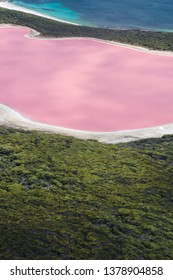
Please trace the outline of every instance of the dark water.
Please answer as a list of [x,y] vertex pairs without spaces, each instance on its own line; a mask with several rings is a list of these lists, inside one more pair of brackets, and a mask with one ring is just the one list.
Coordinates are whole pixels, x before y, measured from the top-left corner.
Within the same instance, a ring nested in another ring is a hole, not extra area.
[[24,0],[20,1],[9,1],[17,5],[32,9],[32,10],[61,19],[77,23],[90,25],[97,26],[113,28],[138,28],[145,29],[168,30],[173,30],[173,0],[92,0],[63,0],[59,1],[53,0]]

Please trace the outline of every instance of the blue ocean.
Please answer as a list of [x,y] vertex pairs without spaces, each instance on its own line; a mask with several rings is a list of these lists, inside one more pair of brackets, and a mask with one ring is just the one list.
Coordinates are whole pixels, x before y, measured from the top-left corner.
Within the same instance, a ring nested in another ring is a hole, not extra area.
[[173,0],[92,0],[63,0],[59,1],[55,0],[24,0],[20,1],[14,0],[10,1],[12,3],[41,13],[47,15],[60,19],[84,25],[88,25],[102,27],[123,29],[136,28],[148,30],[158,30],[173,31]]

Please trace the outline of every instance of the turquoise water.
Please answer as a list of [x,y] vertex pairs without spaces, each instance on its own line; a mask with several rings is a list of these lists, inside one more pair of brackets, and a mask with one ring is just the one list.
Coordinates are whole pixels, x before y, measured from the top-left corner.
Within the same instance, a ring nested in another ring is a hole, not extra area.
[[63,0],[59,1],[53,0],[27,0],[13,1],[13,0],[9,1],[15,4],[41,13],[47,15],[64,20],[76,23],[95,26],[113,28],[121,28],[125,29],[130,28],[136,28],[154,30],[168,30],[173,31],[173,0],[95,0],[91,1],[85,0]]
[[44,15],[47,15],[56,18],[69,21],[75,23],[82,23],[80,20],[80,15],[76,12],[72,10],[67,7],[64,7],[61,3],[57,1],[52,2],[46,1],[9,1],[16,5],[41,13]]

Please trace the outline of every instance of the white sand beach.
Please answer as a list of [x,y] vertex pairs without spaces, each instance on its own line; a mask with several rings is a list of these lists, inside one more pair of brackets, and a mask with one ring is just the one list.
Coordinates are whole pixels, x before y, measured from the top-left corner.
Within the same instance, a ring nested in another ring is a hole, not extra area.
[[48,16],[32,10],[26,8],[20,7],[7,1],[0,0],[0,6],[1,8],[5,8],[11,10],[20,11],[26,13],[31,14],[42,17],[54,20],[59,22],[66,23],[74,25],[78,25],[78,24],[63,20]]
[[169,134],[169,135],[173,134],[173,123],[171,124],[160,126],[142,129],[130,130],[111,132],[94,132],[82,131],[74,130],[56,126],[49,125],[37,122],[32,121],[24,117],[17,112],[10,108],[0,103],[0,126],[4,126],[14,128],[26,130],[35,130],[44,132],[49,133],[54,133],[62,135],[71,136],[81,139],[86,139],[84,140],[91,139],[96,140],[103,143],[109,143],[115,144],[113,143],[128,142],[143,139],[155,137],[161,137],[164,135]]
[[110,41],[101,39],[99,39],[92,37],[70,37],[58,38],[50,37],[48,38],[41,36],[39,32],[35,31],[35,34],[33,31],[26,35],[26,37],[33,39],[50,40],[72,40],[70,39],[77,40],[90,40],[98,42],[109,45],[119,46],[125,48],[131,49],[136,51],[148,53],[153,55],[168,56],[173,56],[173,52],[169,51],[165,51],[153,50],[146,48],[138,46],[122,43],[114,41]]

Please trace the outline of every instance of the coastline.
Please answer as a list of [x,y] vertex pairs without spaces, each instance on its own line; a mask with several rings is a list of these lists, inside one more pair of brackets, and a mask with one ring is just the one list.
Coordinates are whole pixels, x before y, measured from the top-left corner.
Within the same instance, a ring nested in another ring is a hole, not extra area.
[[35,130],[53,134],[58,134],[66,136],[70,136],[81,139],[86,140],[90,139],[92,140],[96,140],[103,143],[111,144],[122,143],[144,139],[149,138],[158,138],[164,135],[169,135],[173,134],[173,123],[165,125],[160,126],[141,129],[129,130],[118,131],[112,132],[92,132],[79,130],[75,130],[46,124],[32,121],[24,117],[16,111],[0,103],[0,126],[4,126],[10,128],[20,129],[24,130],[29,131]]
[[[28,8],[25,8],[12,3],[7,0],[0,0],[0,8],[5,8],[11,10],[23,12],[25,13],[34,15],[49,19],[59,22],[65,23],[78,26],[84,26],[86,25],[81,23],[77,23],[70,21],[61,19],[51,16],[44,14],[40,12],[37,12]],[[173,30],[171,29],[159,29],[152,27],[148,28],[141,26],[129,26],[127,27],[110,27],[110,29],[117,29],[115,28],[122,30],[129,30],[138,29],[143,31],[164,32],[173,32]],[[99,26],[94,26],[97,28],[99,28]],[[87,25],[88,27],[90,26],[88,25]],[[104,26],[101,27],[104,28]]]
[[63,20],[59,19],[49,16],[43,14],[38,12],[36,12],[32,10],[18,6],[14,4],[10,3],[7,1],[2,1],[0,0],[0,6],[1,8],[5,8],[11,10],[24,12],[25,13],[34,15],[49,19],[64,23],[75,25],[77,25],[78,27],[79,24]]

